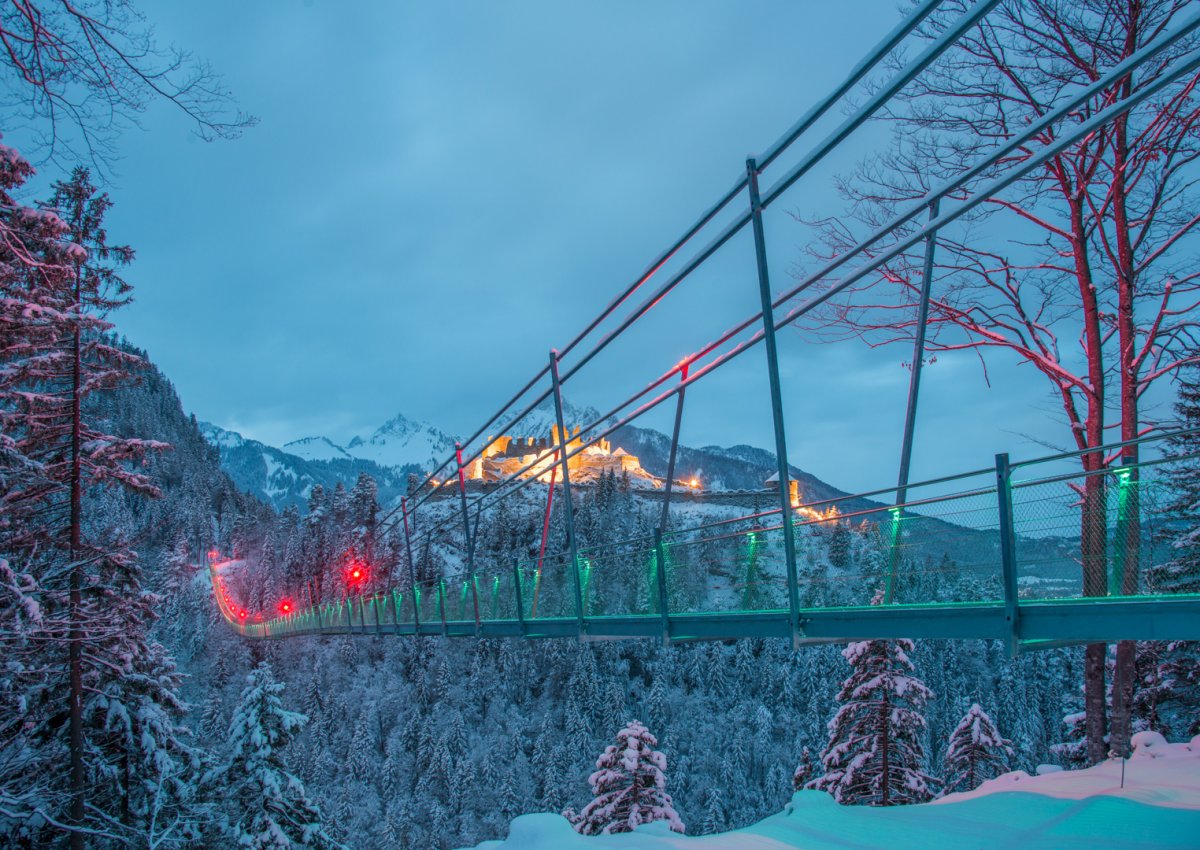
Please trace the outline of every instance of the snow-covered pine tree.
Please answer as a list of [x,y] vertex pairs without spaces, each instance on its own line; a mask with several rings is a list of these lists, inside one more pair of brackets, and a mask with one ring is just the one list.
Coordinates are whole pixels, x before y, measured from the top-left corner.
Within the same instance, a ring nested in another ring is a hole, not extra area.
[[[1200,457],[1200,432],[1183,434],[1169,439],[1167,457],[1176,459],[1167,466],[1166,484],[1170,498],[1165,511],[1179,522],[1170,532],[1169,539],[1173,557],[1163,563],[1151,566],[1147,571],[1147,584],[1154,593],[1200,593]],[[1200,429],[1200,364],[1188,368],[1182,375],[1175,410],[1181,428]]]
[[35,742],[36,722],[29,703],[30,684],[36,680],[39,656],[37,637],[43,615],[38,599],[39,589],[32,575],[12,568],[7,560],[0,556],[0,809],[8,814],[0,822],[0,838],[14,844],[22,821],[31,817],[35,809],[46,802],[36,794],[34,780],[48,764],[47,754]]
[[202,773],[202,754],[192,746],[182,721],[187,708],[181,699],[182,677],[165,648],[150,637],[162,599],[141,586],[141,568],[134,557],[109,557],[101,560],[93,589],[86,601],[87,622],[98,630],[87,638],[88,664],[84,671],[83,726],[89,809],[105,812],[150,847],[179,847],[198,837],[202,824],[210,815],[195,793]]
[[792,777],[792,786],[794,791],[803,790],[812,778],[814,770],[811,753],[809,747],[804,746],[801,751],[800,757]]
[[714,834],[725,830],[725,817],[720,792],[716,787],[710,788],[706,797],[701,830],[702,834]]
[[[136,559],[124,538],[108,529],[105,514],[115,507],[121,491],[157,496],[157,487],[134,467],[148,453],[164,447],[162,443],[116,435],[97,413],[103,396],[128,383],[142,359],[112,341],[105,315],[127,302],[129,287],[115,272],[132,258],[131,248],[108,245],[103,219],[112,202],[91,183],[86,169],[76,169],[67,181],[57,181],[46,211],[5,204],[3,251],[0,389],[4,493],[0,521],[5,548],[27,560],[39,579],[47,613],[40,705],[60,707],[65,718],[44,726],[64,738],[69,770],[56,770],[45,779],[58,795],[49,812],[59,820],[105,829],[116,827],[141,835],[160,805],[182,806],[192,754],[177,723],[182,710],[173,660],[147,634],[156,617],[154,597],[145,591]],[[32,172],[10,148],[0,151],[0,187],[12,189]],[[194,819],[180,808],[156,823]],[[72,847],[82,847],[83,832],[71,832]],[[186,833],[173,823],[174,835]]]
[[1134,702],[1135,722],[1142,728],[1160,732],[1166,736],[1188,738],[1200,733],[1200,643],[1193,641],[1154,641],[1139,644],[1138,654],[1139,676],[1136,686]]
[[685,828],[674,808],[672,798],[665,790],[666,757],[654,748],[658,742],[645,726],[636,720],[628,723],[616,736],[617,744],[608,746],[596,763],[597,770],[588,778],[594,798],[573,820],[576,831],[585,835],[607,834],[632,831],[637,825],[666,819],[672,831],[683,833]]
[[914,642],[902,639],[893,642],[878,640],[851,643],[841,653],[853,669],[837,696],[842,705],[828,725],[829,741],[821,756],[826,774],[810,782],[809,787],[830,792],[839,803],[884,806],[928,801],[930,777],[922,770],[925,756],[922,738],[927,724],[921,712],[932,692],[912,673],[914,668],[909,658]]
[[994,723],[985,711],[976,702],[969,709],[950,736],[948,749],[945,758],[945,793],[972,790],[984,781],[1008,770],[1009,760],[1014,754],[1011,742],[1001,736]]
[[1050,751],[1066,769],[1079,769],[1089,766],[1086,736],[1086,714],[1081,711],[1076,711],[1063,716],[1063,725],[1065,729],[1064,740],[1050,745]]
[[[1169,536],[1172,558],[1152,566],[1147,570],[1147,585],[1153,593],[1200,593],[1200,437],[1199,431],[1170,438],[1167,456],[1175,460],[1167,466],[1166,486],[1170,495],[1166,510],[1175,520]],[[1172,641],[1140,646],[1139,653],[1151,656],[1148,670],[1141,670],[1134,697],[1135,711],[1158,724],[1156,731],[1190,735],[1200,732],[1200,641]],[[1175,412],[1183,429],[1200,429],[1200,365],[1193,365],[1182,372]]]
[[249,675],[229,728],[231,751],[228,762],[209,779],[219,789],[226,804],[223,830],[232,845],[250,850],[342,850],[342,846],[329,835],[316,804],[310,800],[302,782],[287,770],[281,751],[306,724],[304,715],[284,709],[281,698],[284,689],[266,662],[261,662]]

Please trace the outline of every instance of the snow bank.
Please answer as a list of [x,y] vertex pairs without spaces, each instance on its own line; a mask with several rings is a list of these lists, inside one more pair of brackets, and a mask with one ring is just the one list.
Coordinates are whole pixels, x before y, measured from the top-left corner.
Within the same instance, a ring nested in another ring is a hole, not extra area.
[[744,829],[718,835],[694,837],[672,834],[661,821],[622,835],[586,837],[577,835],[565,819],[553,814],[526,815],[513,821],[508,840],[480,843],[479,850],[603,850],[608,847],[623,850],[755,850],[877,848],[892,850],[977,850],[982,847],[1027,850],[1039,848],[1123,848],[1200,848],[1200,735],[1187,744],[1168,744],[1158,733],[1140,733],[1134,737],[1134,753],[1124,765],[1124,788],[1121,784],[1121,761],[1112,760],[1088,769],[1032,776],[1020,771],[1001,776],[972,791],[951,795],[930,804],[884,808],[839,806],[824,792],[798,791],[782,812]]

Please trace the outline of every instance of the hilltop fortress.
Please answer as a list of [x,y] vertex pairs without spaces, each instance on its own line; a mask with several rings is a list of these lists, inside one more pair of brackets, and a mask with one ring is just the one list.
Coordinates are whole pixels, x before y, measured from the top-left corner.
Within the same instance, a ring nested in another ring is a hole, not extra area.
[[[523,469],[560,442],[558,426],[552,425],[549,437],[509,436],[489,437],[489,441],[480,456],[464,470],[468,480],[487,482],[497,481]],[[642,468],[638,458],[618,447],[614,450],[610,441],[601,440],[568,459],[568,467],[572,482],[584,483],[598,480],[604,473],[626,474],[633,486],[643,489],[659,489],[663,487],[663,481]],[[547,483],[551,480],[552,470],[558,463],[552,452],[521,475],[526,478],[535,477]],[[566,450],[569,456],[583,444],[577,427],[569,436]]]

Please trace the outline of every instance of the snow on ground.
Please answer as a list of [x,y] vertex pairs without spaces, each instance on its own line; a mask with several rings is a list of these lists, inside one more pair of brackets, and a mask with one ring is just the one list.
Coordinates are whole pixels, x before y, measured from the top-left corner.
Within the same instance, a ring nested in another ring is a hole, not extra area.
[[578,836],[564,818],[551,814],[526,815],[513,821],[508,840],[481,843],[478,850],[670,850],[677,847],[686,850],[839,850],[877,848],[892,850],[948,850],[1072,848],[1134,850],[1200,848],[1200,735],[1188,744],[1167,744],[1158,733],[1138,733],[1133,756],[1124,764],[1124,788],[1121,784],[1121,761],[1112,760],[1088,769],[1033,776],[1017,771],[987,782],[974,791],[952,795],[930,804],[884,808],[840,806],[822,791],[797,792],[782,812],[744,829],[711,836],[688,837],[670,833],[664,821],[648,825],[630,834],[590,837]]

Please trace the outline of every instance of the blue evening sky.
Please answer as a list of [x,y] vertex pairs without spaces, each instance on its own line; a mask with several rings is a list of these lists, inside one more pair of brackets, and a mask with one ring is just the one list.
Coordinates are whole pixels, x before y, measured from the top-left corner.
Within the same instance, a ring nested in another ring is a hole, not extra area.
[[[260,124],[238,141],[202,144],[182,117],[159,105],[122,139],[109,233],[137,248],[136,303],[116,318],[175,383],[189,412],[273,444],[316,433],[345,440],[399,413],[467,434],[538,367],[740,175],[746,155],[764,149],[900,19],[895,0],[672,2],[355,3],[323,0],[260,2],[145,0],[140,4],[161,35],[209,59]],[[871,351],[859,343],[815,344],[788,330],[781,339],[791,462],[838,486],[865,490],[894,480],[910,354],[904,346]],[[990,362],[990,389],[974,356],[944,357],[928,370],[914,465],[915,478],[987,465],[997,450],[1024,457],[1041,451],[1025,434],[1065,444],[1065,429],[1039,374],[998,355]],[[725,327],[758,309],[752,243],[745,235],[728,245],[714,264],[667,299],[620,348],[597,359],[567,392],[574,401],[605,408]],[[773,446],[761,347],[690,395],[682,438],[687,442]],[[767,234],[774,286],[785,287],[807,234],[794,217],[838,210],[829,181],[887,137],[872,129],[767,212]],[[666,412],[647,424],[669,428]]]

